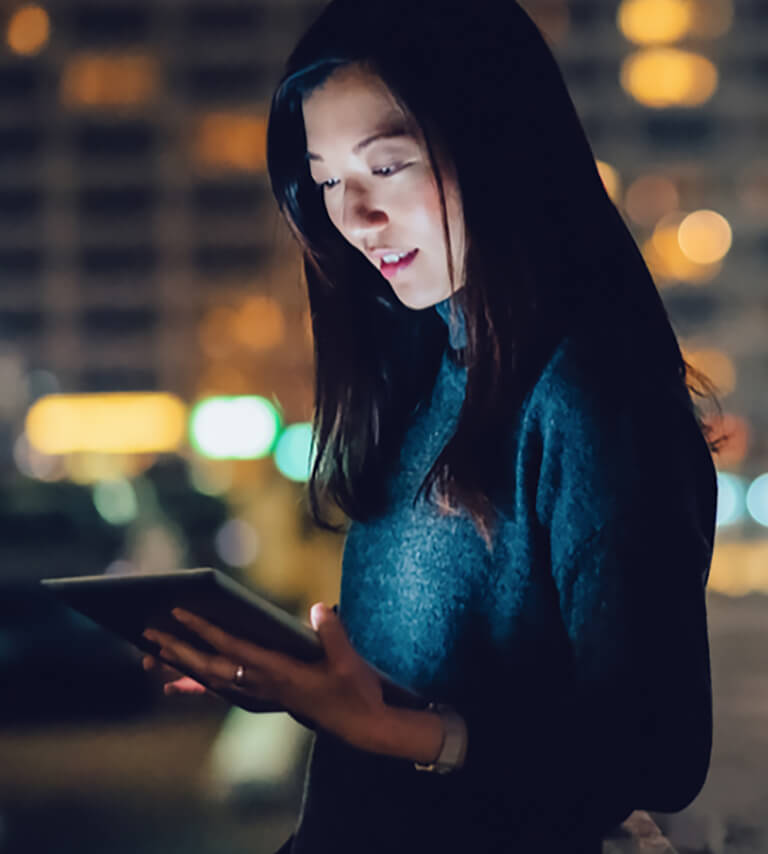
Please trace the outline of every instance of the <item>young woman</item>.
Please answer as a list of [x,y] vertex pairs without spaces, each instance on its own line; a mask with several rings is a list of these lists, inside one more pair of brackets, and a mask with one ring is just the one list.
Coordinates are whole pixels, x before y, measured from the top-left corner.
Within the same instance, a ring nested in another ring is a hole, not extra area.
[[[309,666],[255,647],[190,615],[179,615],[219,651],[202,657],[169,635],[154,634],[164,657],[214,682],[236,683],[245,696],[284,709],[315,731],[299,823],[283,852],[600,852],[602,837],[636,809],[678,811],[691,802],[704,784],[711,754],[712,708],[705,596],[715,529],[716,481],[707,427],[686,386],[686,365],[644,260],[605,188],[556,62],[529,16],[511,0],[394,0],[377,10],[357,0],[333,0],[299,41],[273,98],[268,129],[268,169],[275,197],[302,250],[313,323],[316,365],[315,460],[308,491],[318,524],[332,528],[319,509],[326,495],[352,519],[345,540],[338,614],[317,603],[310,614],[327,651],[323,663]],[[387,704],[370,663],[433,702],[426,709],[404,709]],[[178,691],[201,690],[187,677],[171,683]]]

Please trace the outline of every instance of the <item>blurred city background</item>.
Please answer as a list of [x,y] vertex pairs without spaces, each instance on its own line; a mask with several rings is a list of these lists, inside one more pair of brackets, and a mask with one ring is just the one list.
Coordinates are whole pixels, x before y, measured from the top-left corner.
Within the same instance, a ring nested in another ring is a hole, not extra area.
[[[42,577],[218,567],[305,620],[313,601],[337,602],[343,536],[319,531],[308,516],[305,482],[311,453],[312,341],[300,256],[276,209],[265,170],[265,132],[270,98],[290,49],[324,3],[287,0],[54,0],[41,4],[0,2],[0,671],[0,853],[11,852],[272,852],[289,836],[298,814],[309,733],[286,715],[233,711],[217,698],[164,698],[158,678],[142,671],[139,652],[40,595]],[[700,796],[682,814],[654,816],[680,851],[768,852],[768,289],[768,3],[761,0],[529,0],[523,3],[552,46],[589,137],[603,180],[648,261],[686,358],[715,382],[729,439],[715,458],[719,483],[717,542],[708,591],[716,740],[709,778]],[[372,4],[371,25],[387,6]]]

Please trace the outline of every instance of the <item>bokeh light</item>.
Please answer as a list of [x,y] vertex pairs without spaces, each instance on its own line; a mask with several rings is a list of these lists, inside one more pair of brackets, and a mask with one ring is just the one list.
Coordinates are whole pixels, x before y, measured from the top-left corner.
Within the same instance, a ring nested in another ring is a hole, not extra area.
[[747,484],[743,477],[727,472],[717,472],[718,495],[717,500],[716,523],[717,527],[731,525],[741,521],[745,518],[746,514],[745,500]]
[[675,182],[666,176],[650,174],[639,177],[631,183],[625,194],[624,205],[628,215],[636,224],[646,227],[652,227],[665,215],[679,208],[680,198]]
[[138,512],[138,501],[134,490],[130,482],[125,479],[99,481],[92,486],[92,495],[94,504],[101,517],[110,524],[119,526],[128,524],[136,519]]
[[285,334],[285,322],[283,310],[280,304],[274,298],[258,295],[247,298],[237,312],[233,322],[233,329],[235,337],[240,344],[253,351],[265,351],[273,349],[282,342]]
[[261,542],[257,531],[248,521],[240,519],[231,519],[220,527],[215,536],[215,548],[222,560],[234,567],[243,568],[252,564],[259,555],[261,548]]
[[722,260],[729,250],[732,244],[732,230],[730,224],[723,216],[712,210],[698,210],[686,216],[680,224],[678,231],[678,238],[681,250],[689,259],[699,264],[712,264]]
[[28,4],[20,7],[11,14],[6,31],[6,39],[8,46],[14,53],[25,56],[30,56],[39,53],[48,43],[50,35],[50,21],[49,16],[45,9],[36,4]]
[[764,473],[754,479],[747,490],[746,499],[746,503],[747,509],[752,518],[761,525],[768,526],[768,473]]
[[704,56],[677,48],[659,47],[642,49],[631,54],[623,61],[620,76],[621,84],[625,91],[643,105],[654,108],[699,106],[712,97],[718,85],[718,72],[714,64]]
[[277,443],[274,454],[275,465],[284,476],[295,481],[308,481],[314,459],[314,449],[312,443],[312,425],[308,422],[303,422],[290,425],[283,431]]
[[123,453],[150,453],[176,450],[184,440],[187,412],[185,404],[175,395],[159,392],[117,392],[107,393],[49,395],[41,398],[32,405],[26,416],[26,430],[30,443],[43,453],[62,454],[77,452]]
[[643,243],[642,248],[643,255],[650,270],[659,283],[673,281],[700,284],[710,281],[718,275],[722,268],[722,262],[710,264],[699,264],[691,260],[681,249],[679,239],[679,228],[686,216],[684,212],[674,211],[662,217],[656,225],[651,238]]
[[262,172],[266,170],[266,123],[264,117],[222,112],[205,114],[198,121],[192,137],[192,158],[197,165],[210,168]]
[[200,493],[211,496],[222,496],[232,488],[234,481],[234,473],[231,461],[223,460],[212,460],[194,455],[188,462],[188,477],[193,488]]
[[92,107],[141,106],[152,100],[158,92],[160,84],[160,69],[157,58],[147,55],[134,55],[80,54],[69,59],[62,69],[60,87],[61,100],[66,106],[84,108]]
[[281,424],[281,417],[275,406],[267,399],[257,396],[223,396],[204,399],[196,404],[190,416],[189,431],[191,443],[198,453],[214,459],[257,459],[267,456],[271,451]]
[[14,443],[13,450],[14,461],[19,471],[26,476],[38,480],[49,482],[60,480],[66,476],[64,457],[42,453],[29,444],[26,434],[21,434]]
[[695,13],[693,0],[622,0],[617,13],[617,26],[626,39],[637,44],[644,45],[673,43],[686,36],[693,24]]

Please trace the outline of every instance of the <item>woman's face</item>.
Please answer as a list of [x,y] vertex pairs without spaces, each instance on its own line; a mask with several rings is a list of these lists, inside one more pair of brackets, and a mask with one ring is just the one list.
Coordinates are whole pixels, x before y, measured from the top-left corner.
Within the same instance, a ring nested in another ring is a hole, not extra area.
[[[398,253],[417,251],[410,262],[386,276],[397,297],[409,308],[422,309],[444,300],[451,292],[438,189],[418,128],[409,125],[383,81],[358,66],[351,65],[337,71],[303,101],[309,168],[315,184],[325,183],[322,193],[328,215],[337,230],[377,268],[382,271],[381,250],[388,249]],[[464,226],[460,195],[450,164],[439,161],[444,188],[457,291],[464,283]],[[367,141],[377,133],[400,129],[399,135]]]

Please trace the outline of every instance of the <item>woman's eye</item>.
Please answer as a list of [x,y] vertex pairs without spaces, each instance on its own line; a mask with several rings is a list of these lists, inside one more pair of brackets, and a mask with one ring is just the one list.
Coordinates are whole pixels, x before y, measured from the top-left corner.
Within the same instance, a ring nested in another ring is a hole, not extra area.
[[[388,177],[394,172],[385,170],[390,170],[399,171],[399,169],[403,168],[407,165],[395,164],[396,165],[391,165],[372,170],[374,174],[382,175],[382,177]],[[314,185],[320,190],[331,189],[336,183],[332,183],[333,179],[330,179],[324,182],[319,182]]]

